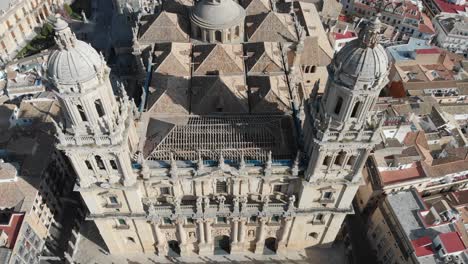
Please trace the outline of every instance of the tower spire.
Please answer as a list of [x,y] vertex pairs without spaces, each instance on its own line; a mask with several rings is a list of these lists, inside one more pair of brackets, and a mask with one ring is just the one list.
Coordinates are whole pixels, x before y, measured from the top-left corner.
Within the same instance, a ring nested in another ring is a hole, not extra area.
[[68,50],[75,46],[77,40],[76,37],[70,29],[68,23],[64,20],[62,19],[60,14],[56,14],[55,16],[55,20],[53,24],[54,29],[56,34],[55,39],[55,41],[61,51],[65,49]]
[[359,39],[363,46],[368,47],[374,48],[379,42],[379,36],[381,27],[381,23],[380,19],[381,15],[382,14],[378,13],[370,19],[368,23],[363,27],[359,33]]

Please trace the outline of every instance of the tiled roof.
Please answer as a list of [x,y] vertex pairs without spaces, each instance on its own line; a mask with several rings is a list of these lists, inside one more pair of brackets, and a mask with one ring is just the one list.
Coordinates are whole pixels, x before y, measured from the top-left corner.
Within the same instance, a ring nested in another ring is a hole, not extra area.
[[419,163],[415,163],[411,168],[405,169],[394,170],[388,171],[384,171],[380,172],[380,176],[383,183],[386,185],[399,182],[418,179],[426,177],[424,172],[422,168]]
[[466,249],[466,247],[463,243],[458,233],[456,232],[452,232],[448,233],[443,233],[439,235],[439,237],[441,241],[447,252],[448,253],[453,253],[462,251]]
[[175,13],[169,13],[164,11],[157,15],[151,15],[142,17],[142,25],[140,28],[139,36],[139,41],[142,43],[169,42],[189,42],[188,27],[188,23],[185,17]]
[[433,0],[442,12],[453,13],[465,12],[466,6],[467,5],[456,5],[444,0]]
[[411,241],[413,247],[415,251],[416,256],[420,257],[434,254],[434,252],[432,248],[432,240],[430,237],[426,236],[425,236],[418,239],[414,240]]
[[285,75],[278,75],[274,76],[248,76],[247,83],[250,89],[249,100],[252,112],[255,113],[280,112],[287,112],[291,110],[290,100],[290,93]]
[[244,74],[243,52],[242,45],[209,44],[204,45],[199,45],[193,46],[193,75],[212,75],[235,74]]
[[244,51],[247,57],[245,62],[247,69],[248,73],[254,74],[280,73],[284,72],[282,65],[281,51],[277,43],[269,42],[258,42],[256,43],[248,43],[244,45]]
[[246,23],[246,31],[248,38],[250,42],[258,42],[262,41],[271,42],[293,42],[297,41],[297,36],[295,30],[294,22],[289,14],[283,14],[274,12],[270,12],[251,16],[247,16],[245,23]]

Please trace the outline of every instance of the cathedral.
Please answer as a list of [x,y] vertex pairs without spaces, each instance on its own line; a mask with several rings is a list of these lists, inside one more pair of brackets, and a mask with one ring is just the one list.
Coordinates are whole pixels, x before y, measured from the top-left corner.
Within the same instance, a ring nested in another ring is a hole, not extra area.
[[[125,82],[114,82],[104,57],[86,43],[77,39],[64,20],[57,16],[54,25],[57,47],[50,55],[47,72],[64,112],[64,120],[56,125],[57,148],[64,152],[71,162],[78,177],[76,187],[88,209],[88,220],[94,221],[111,254],[137,253],[176,256],[232,254],[250,251],[257,254],[283,253],[315,246],[330,246],[336,238],[346,215],[353,213],[352,200],[362,180],[361,172],[370,151],[380,140],[381,119],[372,112],[381,90],[388,81],[389,62],[384,49],[379,43],[380,23],[378,16],[370,20],[360,32],[359,37],[334,54],[326,49],[312,24],[318,16],[314,6],[310,3],[261,0],[199,0],[191,5],[153,6],[154,13],[139,16],[138,29],[134,31],[133,52],[136,67],[147,74],[141,102],[138,106],[125,90]],[[327,78],[313,79],[321,72],[327,74]]]

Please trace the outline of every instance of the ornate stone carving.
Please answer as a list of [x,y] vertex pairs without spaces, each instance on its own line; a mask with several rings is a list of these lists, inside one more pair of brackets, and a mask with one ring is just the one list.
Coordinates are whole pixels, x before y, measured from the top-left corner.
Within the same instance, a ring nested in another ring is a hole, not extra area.
[[175,229],[173,230],[167,230],[163,231],[164,236],[166,237],[167,241],[176,240],[177,242],[177,238],[176,234]]
[[228,228],[215,228],[212,233],[214,237],[219,236],[224,236],[222,235],[230,236],[230,229]]

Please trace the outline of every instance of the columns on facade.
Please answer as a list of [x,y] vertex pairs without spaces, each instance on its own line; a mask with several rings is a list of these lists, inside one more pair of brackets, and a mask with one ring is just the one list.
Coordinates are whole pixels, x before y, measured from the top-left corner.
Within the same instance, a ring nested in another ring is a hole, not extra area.
[[197,221],[199,232],[199,244],[205,244],[205,236],[204,225],[204,221],[202,219],[198,219]]
[[167,250],[168,252],[166,240],[164,234],[162,233],[158,222],[153,222],[154,230],[156,238],[156,245],[157,253],[159,256],[163,256],[167,255]]
[[187,241],[187,236],[184,226],[183,228],[184,221],[185,220],[181,218],[176,220],[177,230],[179,238],[179,245],[181,252],[181,256],[184,256],[188,254],[189,252]]
[[259,229],[256,243],[255,254],[262,254],[263,252],[265,240],[266,227],[266,223],[267,219],[263,217],[259,219],[260,223],[260,227]]
[[243,251],[243,245],[244,239],[243,235],[245,227],[244,226],[245,220],[235,219],[233,219],[232,237],[231,252],[232,253],[239,253]]
[[284,220],[284,225],[283,230],[280,237],[278,241],[278,249],[277,247],[278,252],[285,251],[287,246],[288,240],[293,220],[293,218],[291,217],[286,217]]
[[209,220],[205,220],[201,219],[198,221],[199,227],[200,237],[200,241],[198,245],[199,249],[199,255],[212,255],[214,250],[213,245],[212,232],[211,221]]

